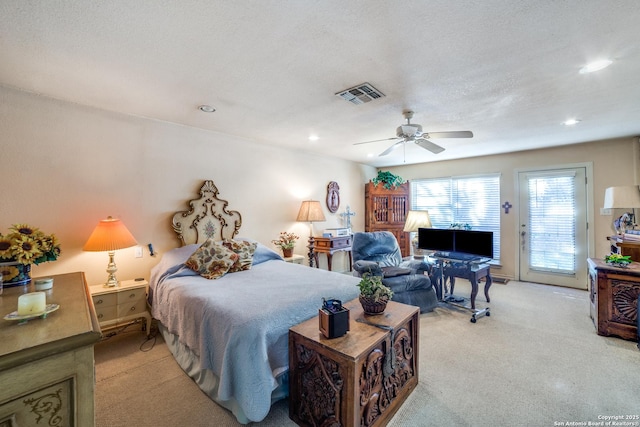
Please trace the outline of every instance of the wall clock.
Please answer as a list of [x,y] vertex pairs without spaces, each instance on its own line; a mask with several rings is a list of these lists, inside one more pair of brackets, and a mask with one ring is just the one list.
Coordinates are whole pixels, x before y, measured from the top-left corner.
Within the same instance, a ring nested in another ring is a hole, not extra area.
[[339,187],[338,182],[332,181],[328,184],[327,191],[327,198],[326,200],[327,206],[330,212],[333,213],[337,212],[340,202]]

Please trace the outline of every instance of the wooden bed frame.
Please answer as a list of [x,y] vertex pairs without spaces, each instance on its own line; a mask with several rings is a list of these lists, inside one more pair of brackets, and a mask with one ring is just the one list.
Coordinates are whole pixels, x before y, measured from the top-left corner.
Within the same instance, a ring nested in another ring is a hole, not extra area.
[[189,201],[189,210],[175,213],[172,220],[173,228],[183,246],[194,243],[201,244],[209,238],[213,238],[217,240],[232,239],[237,235],[242,223],[241,214],[234,210],[227,210],[228,202],[217,197],[219,192],[212,180],[205,180],[199,191],[200,197]]

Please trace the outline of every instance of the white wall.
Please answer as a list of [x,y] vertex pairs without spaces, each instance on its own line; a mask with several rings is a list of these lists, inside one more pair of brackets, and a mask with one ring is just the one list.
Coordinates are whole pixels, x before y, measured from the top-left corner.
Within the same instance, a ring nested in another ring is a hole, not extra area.
[[[107,253],[84,252],[80,250],[98,221],[110,215],[120,218],[145,249],[143,259],[135,258],[133,248],[116,252],[119,278],[149,277],[149,270],[159,259],[149,257],[146,245],[151,242],[160,254],[179,244],[171,227],[171,217],[175,211],[188,209],[187,200],[196,197],[203,180],[212,179],[219,189],[221,198],[229,201],[229,208],[242,213],[243,225],[239,235],[253,238],[272,248],[270,241],[278,237],[279,231],[293,231],[302,236],[294,252],[306,255],[309,225],[294,222],[302,199],[320,200],[325,208],[326,223],[315,223],[315,230],[343,225],[339,215],[349,205],[357,214],[352,220],[355,229],[363,230],[364,220],[364,185],[376,172],[370,166],[304,153],[304,141],[300,141],[300,150],[292,151],[263,146],[248,140],[169,123],[118,114],[51,99],[0,86],[0,171],[2,194],[0,201],[0,233],[5,234],[12,223],[26,223],[59,237],[63,252],[58,261],[34,266],[33,277],[75,271],[85,271],[89,284],[100,283],[106,276]],[[336,214],[331,214],[324,204],[329,181],[336,181],[340,186],[341,206]],[[334,270],[346,270],[345,257],[336,255]]]

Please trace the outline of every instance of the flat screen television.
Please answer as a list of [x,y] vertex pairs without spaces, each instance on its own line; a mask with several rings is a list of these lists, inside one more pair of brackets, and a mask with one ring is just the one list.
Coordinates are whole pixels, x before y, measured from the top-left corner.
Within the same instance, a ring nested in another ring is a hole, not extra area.
[[465,230],[425,228],[418,229],[418,248],[428,250],[443,252],[457,252],[487,258],[493,258],[493,232]]
[[418,248],[423,249],[437,251],[454,251],[454,235],[451,230],[430,228],[419,228],[418,233]]
[[493,258],[493,233],[484,231],[455,230],[454,251],[486,258]]

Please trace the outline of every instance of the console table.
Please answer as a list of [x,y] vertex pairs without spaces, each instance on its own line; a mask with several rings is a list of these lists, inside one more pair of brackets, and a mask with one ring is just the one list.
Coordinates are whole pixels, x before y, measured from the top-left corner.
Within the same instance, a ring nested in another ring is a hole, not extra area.
[[419,347],[419,311],[417,307],[390,301],[383,314],[373,316],[365,315],[357,298],[343,305],[349,310],[350,330],[342,337],[327,339],[319,332],[319,317],[317,316],[289,329],[289,385],[290,389],[289,412],[290,418],[300,425],[382,426],[386,425],[418,383]]
[[589,269],[590,299],[590,314],[598,335],[608,336],[613,335],[630,340],[638,340],[638,309],[637,305],[640,294],[640,263],[636,262],[630,263],[628,268],[620,268],[609,265],[601,259],[588,258]]
[[349,272],[352,268],[352,235],[347,236],[325,237],[314,237],[314,241],[312,250],[313,252],[313,256],[317,268],[319,268],[318,257],[319,252],[327,255],[328,270],[332,271],[332,257],[334,253],[343,251],[348,253],[349,265]]

